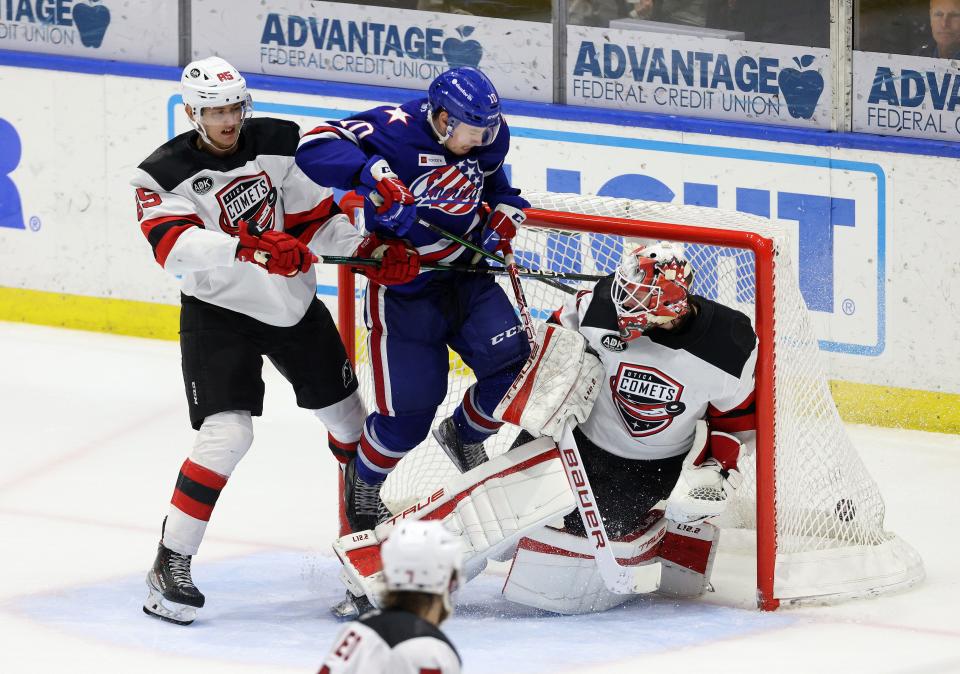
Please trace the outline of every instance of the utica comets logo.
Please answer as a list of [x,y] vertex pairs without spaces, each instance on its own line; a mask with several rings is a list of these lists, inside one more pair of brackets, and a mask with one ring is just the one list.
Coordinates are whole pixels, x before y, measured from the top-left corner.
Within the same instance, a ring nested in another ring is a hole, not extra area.
[[616,375],[610,378],[610,385],[614,403],[627,430],[632,437],[642,437],[659,433],[668,427],[676,416],[681,415],[687,406],[680,401],[684,386],[654,368],[628,363],[621,363]]
[[75,3],[73,9],[73,19],[78,31],[81,42],[85,47],[100,48],[111,20],[111,14],[109,8],[97,0],[92,0],[88,3]]
[[452,215],[461,215],[472,213],[478,205],[484,182],[483,174],[476,159],[462,160],[454,165],[444,165],[426,173],[417,178],[411,186],[411,191],[416,199],[418,206],[442,211]]
[[277,197],[277,191],[266,172],[260,172],[259,174],[237,178],[217,193],[216,198],[221,207],[220,226],[226,232],[232,235],[237,235],[240,220],[248,221],[259,234],[273,227]]

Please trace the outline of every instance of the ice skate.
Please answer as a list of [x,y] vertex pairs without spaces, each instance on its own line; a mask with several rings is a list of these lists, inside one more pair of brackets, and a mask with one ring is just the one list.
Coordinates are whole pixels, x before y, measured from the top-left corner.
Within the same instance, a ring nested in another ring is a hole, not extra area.
[[377,524],[388,518],[391,514],[380,498],[380,484],[371,485],[362,480],[356,472],[356,457],[346,464],[344,475],[344,488],[345,510],[348,523],[352,531],[361,531],[375,528]]
[[143,607],[145,613],[176,624],[189,625],[196,619],[196,609],[204,606],[205,598],[193,583],[191,575],[191,556],[178,553],[167,548],[161,543],[158,547],[158,553],[152,569],[148,572],[146,580],[149,591],[148,598]]
[[443,450],[461,473],[466,472],[489,460],[484,448],[483,443],[464,444],[461,440],[454,421],[452,417],[447,417],[438,427],[432,431],[434,436]]

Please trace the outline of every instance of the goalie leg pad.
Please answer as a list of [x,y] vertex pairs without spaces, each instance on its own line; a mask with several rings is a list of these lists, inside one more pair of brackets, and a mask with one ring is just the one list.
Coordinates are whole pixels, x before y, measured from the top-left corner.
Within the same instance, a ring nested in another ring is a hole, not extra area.
[[541,324],[536,339],[536,344],[518,376],[494,411],[493,416],[497,419],[517,425],[536,435],[557,437],[566,419],[572,416],[581,423],[586,420],[599,393],[604,370],[596,356],[586,351],[586,338],[577,331],[551,324]]
[[662,564],[661,582],[658,592],[667,596],[691,598],[699,597],[707,590],[715,558],[720,529],[716,526],[707,522],[700,522],[692,524],[678,523],[667,520],[667,530],[658,553]]
[[487,558],[494,557],[513,546],[526,533],[540,528],[547,522],[570,512],[576,505],[562,466],[558,450],[549,438],[540,438],[489,461],[466,473],[457,476],[433,494],[378,526],[375,531],[355,532],[335,541],[334,550],[345,566],[340,577],[354,595],[365,594],[376,604],[381,582],[380,573],[379,544],[388,537],[391,530],[402,519],[438,520],[460,539],[464,552],[465,575],[469,578],[482,570]]
[[[607,589],[594,560],[592,540],[548,527],[544,527],[520,540],[514,559],[503,588],[503,596],[510,601],[561,614],[573,615],[605,611],[628,601],[638,595],[612,593]],[[640,565],[656,561],[662,539],[667,530],[668,522],[662,518],[654,518],[651,525],[610,544],[620,565]]]

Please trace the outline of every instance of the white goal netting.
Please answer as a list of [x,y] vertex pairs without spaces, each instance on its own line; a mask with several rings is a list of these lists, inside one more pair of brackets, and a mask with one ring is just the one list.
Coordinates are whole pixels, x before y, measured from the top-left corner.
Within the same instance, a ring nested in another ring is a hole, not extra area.
[[[924,577],[922,562],[910,547],[884,527],[884,503],[877,486],[864,467],[844,430],[819,361],[819,350],[792,266],[794,242],[777,223],[741,213],[624,199],[544,193],[524,193],[536,209],[514,242],[519,264],[553,271],[607,274],[615,268],[625,250],[642,240],[668,239],[683,243],[695,271],[694,292],[740,310],[756,322],[758,312],[773,319],[772,349],[767,349],[773,367],[772,400],[766,404],[758,400],[758,413],[772,417],[775,472],[772,505],[761,505],[761,512],[775,518],[775,537],[768,549],[775,550],[773,595],[781,601],[858,596],[906,586]],[[431,436],[402,460],[386,482],[381,495],[394,513],[428,495],[457,473]],[[732,512],[721,523],[724,528],[756,529],[758,482],[754,458],[741,463],[745,479]],[[535,320],[543,320],[566,300],[566,293],[532,279],[524,279],[524,291]],[[452,413],[474,376],[451,351],[447,398],[438,411],[436,423]],[[360,300],[356,302],[356,365],[366,403],[371,403],[372,388]],[[773,289],[758,302],[758,255],[745,246],[741,233],[752,233],[767,243],[762,254],[773,268]],[[507,425],[485,445],[491,457],[507,450],[519,430]],[[513,297],[507,276],[498,277],[509,297]],[[589,287],[590,283],[566,282],[573,289]],[[732,244],[702,243],[736,238]]]

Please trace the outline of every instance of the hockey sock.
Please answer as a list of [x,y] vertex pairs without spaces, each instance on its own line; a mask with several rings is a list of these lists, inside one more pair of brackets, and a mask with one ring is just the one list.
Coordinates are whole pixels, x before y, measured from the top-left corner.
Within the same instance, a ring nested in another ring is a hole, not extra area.
[[[475,444],[483,442],[491,435],[497,432],[503,423],[495,420],[483,411],[476,401],[477,383],[468,388],[461,403],[452,414],[462,444]],[[498,397],[493,407],[500,401]]]
[[361,480],[369,484],[377,484],[383,481],[405,454],[423,440],[428,435],[433,414],[424,414],[390,417],[375,412],[369,415],[364,425],[357,453],[356,471]]
[[163,542],[166,547],[182,554],[196,554],[215,505],[228,479],[188,459],[184,461],[177,479],[163,535]]

